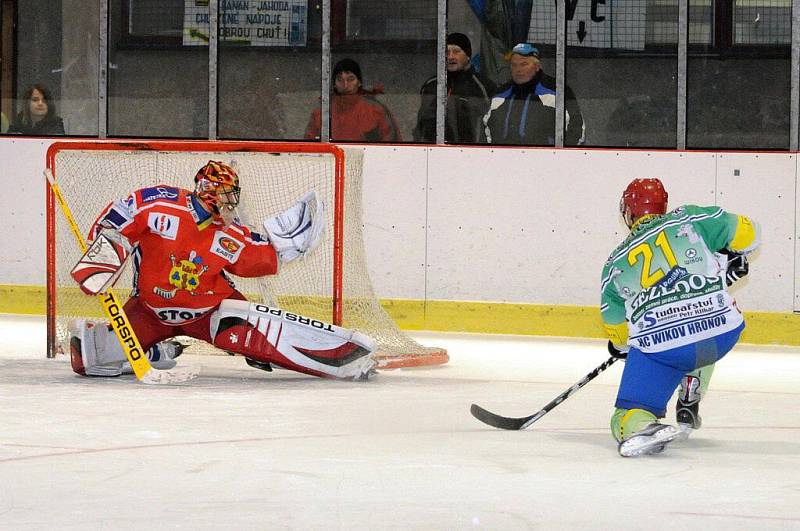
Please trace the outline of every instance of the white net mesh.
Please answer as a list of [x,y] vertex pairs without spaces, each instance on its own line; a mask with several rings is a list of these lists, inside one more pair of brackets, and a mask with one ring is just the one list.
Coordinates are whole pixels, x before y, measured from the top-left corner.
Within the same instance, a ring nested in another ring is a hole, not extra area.
[[[124,197],[139,188],[161,184],[192,188],[194,173],[210,159],[235,163],[241,182],[242,194],[240,212],[245,223],[262,233],[261,221],[290,207],[297,198],[313,188],[325,205],[328,224],[320,246],[309,256],[284,265],[278,275],[255,279],[233,278],[238,289],[251,299],[324,321],[333,322],[334,290],[334,238],[337,216],[335,196],[335,160],[332,154],[285,152],[217,151],[156,151],[139,144],[130,151],[59,149],[54,158],[54,175],[81,231],[85,235],[103,208],[114,199]],[[342,325],[368,334],[378,342],[381,365],[386,368],[443,363],[447,361],[446,350],[421,346],[401,331],[375,298],[366,265],[361,222],[361,181],[362,151],[349,148],[346,152],[342,235]],[[56,334],[55,343],[65,350],[68,323],[77,317],[100,318],[102,311],[97,301],[81,293],[68,273],[82,255],[61,212],[55,212],[54,259],[55,283],[53,312]],[[123,302],[127,299],[133,280],[130,266],[116,284],[116,291]],[[213,352],[211,345],[194,343],[190,351]]]

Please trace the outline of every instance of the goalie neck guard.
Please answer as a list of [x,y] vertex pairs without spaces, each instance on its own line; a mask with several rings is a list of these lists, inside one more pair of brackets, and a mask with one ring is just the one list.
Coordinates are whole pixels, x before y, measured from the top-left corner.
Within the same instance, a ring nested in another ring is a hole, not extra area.
[[220,222],[227,226],[233,221],[239,201],[240,191],[238,174],[230,165],[220,162],[211,160],[198,171],[195,177],[195,196],[208,208],[215,220]]
[[656,178],[640,179],[636,178],[628,185],[622,195],[620,202],[620,211],[626,224],[630,229],[641,218],[647,215],[664,215],[667,211],[668,195],[661,181]]

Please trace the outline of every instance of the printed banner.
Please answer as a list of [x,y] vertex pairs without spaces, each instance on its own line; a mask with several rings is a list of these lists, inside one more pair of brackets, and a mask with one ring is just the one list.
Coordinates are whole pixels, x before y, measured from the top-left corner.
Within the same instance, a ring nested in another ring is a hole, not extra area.
[[[219,0],[219,14],[218,29],[219,41],[238,44],[245,46],[305,46],[307,37],[307,0]],[[209,19],[208,0],[185,0],[183,36],[183,44],[187,46],[194,45],[208,45],[210,24]]]
[[[565,0],[567,26],[566,33],[568,45],[601,48],[619,48],[633,50],[643,50],[645,45],[646,23],[646,3],[640,0],[618,0],[613,2],[604,0]],[[556,6],[554,0],[534,0],[529,31],[529,41],[533,43],[552,44],[556,43]]]

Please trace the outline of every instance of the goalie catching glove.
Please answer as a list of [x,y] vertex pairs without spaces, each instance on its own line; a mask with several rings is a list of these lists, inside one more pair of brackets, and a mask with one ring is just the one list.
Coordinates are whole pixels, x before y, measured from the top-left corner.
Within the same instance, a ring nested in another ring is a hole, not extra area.
[[113,230],[106,229],[99,233],[70,273],[73,278],[79,285],[82,291],[89,295],[96,295],[104,292],[113,286],[123,271],[130,254],[131,246],[125,237]]
[[282,263],[287,263],[313,250],[320,242],[324,229],[325,222],[324,205],[317,197],[316,192],[312,190],[297,200],[295,204],[285,211],[273,218],[267,219],[263,223],[268,235],[269,240],[275,249]]

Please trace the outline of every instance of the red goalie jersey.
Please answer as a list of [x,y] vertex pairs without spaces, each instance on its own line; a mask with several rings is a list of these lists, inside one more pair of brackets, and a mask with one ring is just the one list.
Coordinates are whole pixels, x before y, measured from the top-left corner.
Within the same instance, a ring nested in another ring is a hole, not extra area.
[[165,324],[175,326],[195,321],[231,296],[240,297],[225,272],[244,277],[255,277],[278,273],[278,259],[274,248],[258,234],[234,222],[226,227],[211,217],[190,191],[165,185],[136,190],[127,199],[118,199],[106,207],[92,228],[91,237],[105,228],[114,229],[127,238],[133,248],[134,280],[134,294]]

